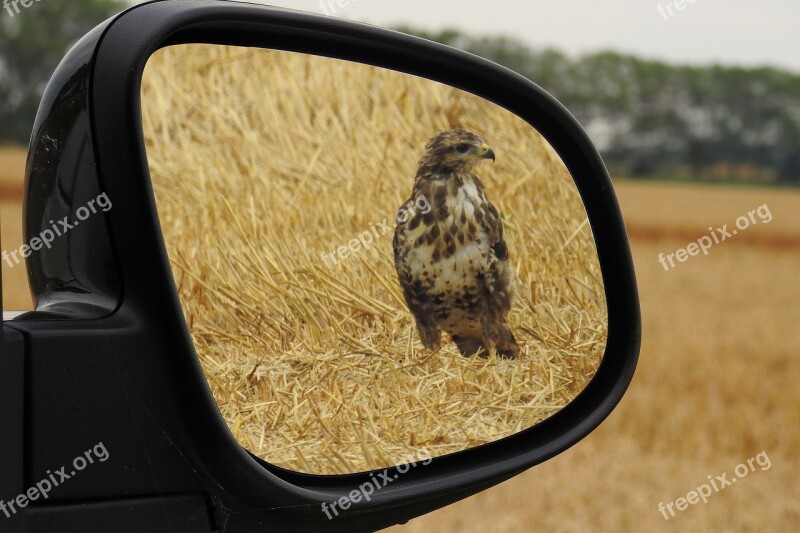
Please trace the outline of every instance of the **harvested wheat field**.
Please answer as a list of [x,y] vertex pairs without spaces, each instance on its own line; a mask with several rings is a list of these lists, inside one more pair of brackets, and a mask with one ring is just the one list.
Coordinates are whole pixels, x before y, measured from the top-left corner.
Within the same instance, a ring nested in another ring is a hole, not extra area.
[[[570,402],[593,376],[605,349],[607,323],[604,293],[592,236],[578,192],[559,157],[531,127],[499,107],[450,87],[373,67],[281,52],[191,45],[162,50],[149,62],[143,84],[143,113],[149,162],[164,234],[190,331],[219,408],[241,445],[274,464],[297,471],[328,474],[360,471],[402,463],[423,453],[439,456],[494,441],[535,425]],[[509,320],[523,350],[518,360],[461,356],[451,342],[432,354],[422,348],[394,272],[391,234],[380,229],[408,197],[424,143],[438,131],[462,126],[481,134],[498,155],[496,166],[486,163],[479,169],[491,200],[502,214],[518,292]],[[329,255],[365,232],[373,232],[373,242],[346,257]]]
[[[19,247],[23,243],[22,210],[22,201],[25,165],[27,150],[21,147],[13,146],[0,146],[0,226],[2,241],[2,250],[12,250]],[[24,265],[17,265],[12,263],[12,268],[7,262],[2,261],[3,292],[4,310],[31,310],[32,306],[27,280],[27,274]]]

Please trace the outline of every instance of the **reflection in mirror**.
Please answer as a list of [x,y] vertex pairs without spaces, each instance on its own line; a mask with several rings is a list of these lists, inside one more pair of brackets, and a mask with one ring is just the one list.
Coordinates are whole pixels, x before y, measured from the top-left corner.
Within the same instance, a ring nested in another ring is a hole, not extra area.
[[555,414],[579,394],[597,370],[606,345],[607,317],[604,291],[594,241],[577,188],[559,156],[530,125],[494,104],[446,85],[379,68],[332,59],[285,52],[206,45],[182,45],[161,50],[150,59],[143,82],[143,114],[147,152],[164,237],[189,330],[219,409],[239,443],[272,464],[296,471],[319,474],[353,473],[466,450],[520,432]]

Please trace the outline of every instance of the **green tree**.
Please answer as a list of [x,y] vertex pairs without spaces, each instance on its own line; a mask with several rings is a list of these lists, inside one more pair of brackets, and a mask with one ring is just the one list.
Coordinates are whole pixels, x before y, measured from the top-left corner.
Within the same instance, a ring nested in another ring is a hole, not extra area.
[[777,180],[800,184],[800,75],[771,67],[749,68],[716,65],[702,66],[674,65],[614,52],[600,52],[572,58],[555,50],[534,48],[519,40],[506,37],[473,37],[451,29],[435,34],[405,27],[400,30],[466,50],[501,64],[527,77],[558,98],[587,129],[609,165],[620,172],[632,175],[689,173],[693,178],[702,179],[705,170],[716,165],[745,169],[758,179],[767,169]]
[[51,75],[70,46],[96,25],[129,5],[125,0],[83,0],[79,1],[43,0],[26,9],[18,3],[19,13],[10,5],[11,13],[4,8],[0,13],[0,142],[27,143],[42,94]]

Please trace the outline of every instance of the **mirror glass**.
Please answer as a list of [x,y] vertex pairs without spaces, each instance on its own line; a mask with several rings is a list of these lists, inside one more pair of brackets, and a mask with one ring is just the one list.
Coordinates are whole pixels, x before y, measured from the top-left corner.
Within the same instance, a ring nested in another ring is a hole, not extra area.
[[592,378],[604,354],[607,332],[606,300],[594,240],[578,190],[561,158],[534,128],[505,109],[469,93],[436,82],[372,66],[289,52],[208,45],[180,45],[161,50],[149,60],[142,86],[143,119],[149,165],[163,232],[188,327],[218,407],[241,446],[269,462],[300,473],[333,474],[361,472],[462,451],[524,431],[557,412],[575,398]]

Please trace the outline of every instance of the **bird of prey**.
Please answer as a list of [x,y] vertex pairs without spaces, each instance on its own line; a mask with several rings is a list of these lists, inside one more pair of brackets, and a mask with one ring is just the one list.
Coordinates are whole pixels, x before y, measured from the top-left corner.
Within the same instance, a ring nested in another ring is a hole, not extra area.
[[400,208],[393,242],[395,266],[408,308],[413,316],[423,345],[432,351],[441,345],[441,331],[448,333],[464,357],[479,354],[487,357],[493,347],[500,357],[515,358],[520,350],[507,322],[513,295],[512,277],[508,249],[504,240],[502,223],[498,211],[487,199],[483,183],[476,174],[477,167],[486,159],[495,160],[495,154],[481,137],[469,131],[458,129],[441,132],[427,143],[417,171],[411,197],[406,206],[424,196],[432,208],[425,213],[415,212],[408,216],[399,216],[405,207]]

